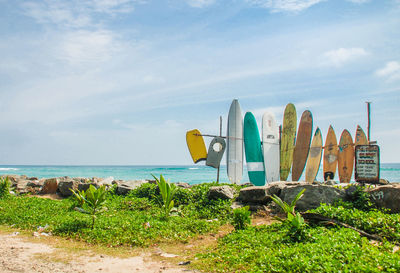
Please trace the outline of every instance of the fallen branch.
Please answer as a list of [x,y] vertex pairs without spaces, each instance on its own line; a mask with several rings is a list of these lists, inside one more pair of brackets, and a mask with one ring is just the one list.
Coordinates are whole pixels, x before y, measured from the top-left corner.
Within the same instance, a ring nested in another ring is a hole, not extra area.
[[370,234],[362,230],[356,228],[345,223],[339,221],[333,218],[330,218],[319,214],[313,213],[302,213],[302,216],[307,220],[311,221],[322,222],[333,223],[340,226],[351,229],[359,233],[360,235],[372,240],[380,241],[381,242],[383,241],[382,237],[378,236],[379,235]]

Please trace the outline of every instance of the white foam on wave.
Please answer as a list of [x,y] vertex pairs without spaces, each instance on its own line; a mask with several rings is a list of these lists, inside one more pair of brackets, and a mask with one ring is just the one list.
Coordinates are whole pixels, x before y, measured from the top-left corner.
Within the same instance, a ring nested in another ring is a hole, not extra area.
[[188,169],[191,170],[196,170],[200,168],[193,167]]
[[18,170],[18,168],[0,168],[0,171],[5,171],[14,170]]

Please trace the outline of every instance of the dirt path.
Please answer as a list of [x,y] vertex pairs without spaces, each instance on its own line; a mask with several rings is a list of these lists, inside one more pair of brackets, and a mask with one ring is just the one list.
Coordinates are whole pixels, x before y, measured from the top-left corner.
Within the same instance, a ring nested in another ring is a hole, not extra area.
[[[197,272],[183,267],[173,266],[164,261],[157,261],[148,257],[144,254],[127,258],[118,258],[86,251],[69,251],[65,249],[55,247],[50,244],[37,242],[32,242],[27,238],[18,234],[17,232],[0,233],[0,273],[29,272],[35,273],[76,272],[86,273],[93,272],[114,272],[119,273],[130,272],[153,273],[184,273]],[[46,242],[46,238],[40,241]],[[151,254],[146,255],[151,257]]]

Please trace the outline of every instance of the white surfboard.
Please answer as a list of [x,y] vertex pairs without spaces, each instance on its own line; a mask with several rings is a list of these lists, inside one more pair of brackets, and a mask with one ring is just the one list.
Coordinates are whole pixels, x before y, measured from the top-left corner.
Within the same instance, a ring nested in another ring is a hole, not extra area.
[[228,118],[227,129],[226,149],[227,167],[227,173],[229,180],[233,183],[237,184],[241,181],[243,174],[243,123],[242,112],[239,103],[237,99],[234,99],[230,107]]
[[280,181],[280,160],[279,137],[279,128],[276,122],[274,114],[270,112],[265,112],[262,118],[262,148],[264,159],[264,165],[266,176],[266,182]]

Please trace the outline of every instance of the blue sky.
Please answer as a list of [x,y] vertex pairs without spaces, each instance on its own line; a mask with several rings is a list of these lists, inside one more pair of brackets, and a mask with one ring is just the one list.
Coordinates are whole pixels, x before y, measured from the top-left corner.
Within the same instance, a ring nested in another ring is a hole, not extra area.
[[0,0],[0,164],[192,164],[185,140],[185,131],[196,128],[208,134],[219,133],[219,115],[223,116],[225,132],[227,115],[232,99],[238,98],[243,111],[253,111],[259,120],[265,110],[273,111],[281,124],[284,106],[290,101],[296,105],[299,118],[305,109],[310,109],[314,117],[314,128],[319,125],[325,138],[330,123],[338,136],[346,128],[354,135],[358,123],[366,130],[367,124],[365,101],[372,101],[372,138],[381,146],[381,162],[399,162],[400,147],[397,143],[400,133],[400,0],[234,0],[230,1],[210,0],[50,0],[36,1]]

